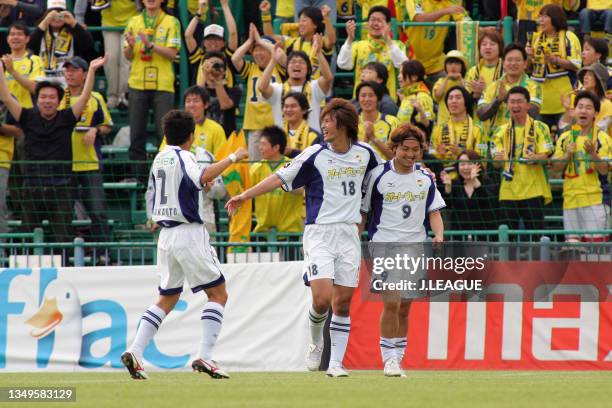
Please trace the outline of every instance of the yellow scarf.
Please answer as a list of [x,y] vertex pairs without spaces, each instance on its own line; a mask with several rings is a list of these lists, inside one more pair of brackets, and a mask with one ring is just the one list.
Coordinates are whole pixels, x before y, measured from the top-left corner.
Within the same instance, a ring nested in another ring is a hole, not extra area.
[[54,74],[58,69],[58,59],[67,57],[72,47],[73,37],[72,33],[64,27],[62,27],[55,37],[49,28],[44,34],[44,46],[41,50],[41,57],[44,62],[44,68],[47,74]]
[[[504,166],[504,174],[512,176],[513,172],[513,167],[514,163],[517,159],[515,156],[516,144],[515,125],[513,121],[511,121],[508,126],[507,130],[504,135],[503,142],[503,149],[508,152],[508,159]],[[535,121],[528,116],[524,128],[524,138],[521,151],[518,158],[518,161],[522,161],[531,153],[535,153],[536,149]]]
[[550,55],[557,56],[564,60],[567,59],[567,52],[565,39],[567,31],[561,30],[554,36],[548,36],[542,32],[535,32],[533,41],[535,52],[532,61],[532,78],[537,81],[541,82],[548,78],[554,78],[564,76],[568,74],[568,70],[551,63],[546,63],[545,56]]
[[[460,135],[454,135],[454,127],[448,123],[443,123],[441,131],[441,142],[447,146],[452,144],[458,146],[460,150],[472,148],[474,144],[473,125],[473,121],[468,115]],[[447,150],[446,155],[446,160],[444,164],[445,170],[448,172],[454,172],[455,170],[454,164],[456,159],[450,150]]]
[[[592,157],[589,153],[577,152],[572,153],[572,157],[567,165],[564,175],[565,178],[575,178],[579,176],[580,172],[580,166],[579,159],[584,158],[586,171],[587,175],[593,172],[591,165]],[[577,143],[577,140],[581,132],[581,128],[578,124],[571,125],[571,138],[567,138],[563,146],[563,151],[566,151],[567,146],[570,142]],[[590,141],[596,144],[598,143],[597,134],[597,127],[594,122],[591,129],[591,134]]]
[[[312,92],[311,85],[310,81],[307,80],[302,87],[302,88],[300,92],[305,95],[310,105]],[[292,87],[287,80],[283,83],[283,87],[282,98],[283,98],[288,94],[292,92]]]
[[[492,78],[491,82],[497,81],[501,76],[503,72],[503,66],[501,58],[497,61],[496,65],[493,78]],[[477,80],[480,76],[480,73],[484,68],[486,64],[485,60],[481,59],[476,67],[476,76]]]
[[290,135],[289,130],[289,124],[285,120],[285,132],[287,136],[288,140],[288,144],[291,148],[296,149],[301,151],[310,145],[309,140],[309,135],[310,129],[306,120],[303,120],[297,130],[294,131],[293,136]]

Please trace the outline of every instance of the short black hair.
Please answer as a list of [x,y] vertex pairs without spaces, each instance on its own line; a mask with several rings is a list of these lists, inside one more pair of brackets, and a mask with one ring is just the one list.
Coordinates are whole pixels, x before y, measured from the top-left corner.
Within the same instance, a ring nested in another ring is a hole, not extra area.
[[168,145],[179,146],[185,143],[189,140],[190,135],[194,133],[195,127],[195,122],[193,116],[188,112],[181,110],[173,109],[165,114],[162,119],[162,125],[164,134]]
[[288,98],[292,98],[296,100],[300,107],[305,113],[303,114],[303,118],[305,121],[308,117],[310,112],[310,107],[309,102],[306,96],[301,92],[290,92],[282,98],[282,106],[284,106],[285,102]]
[[307,74],[306,78],[307,82],[309,81],[312,74],[312,64],[309,56],[305,52],[300,50],[296,50],[289,53],[287,57],[287,67],[290,61],[294,58],[299,58],[303,59],[306,63],[307,67]]
[[525,49],[525,46],[519,43],[511,43],[505,47],[503,51],[502,60],[505,60],[506,56],[512,51],[517,50],[522,54],[524,60],[527,61],[528,58],[527,53]]
[[11,23],[8,27],[7,33],[10,33],[11,29],[15,29],[19,31],[21,31],[27,36],[31,35],[28,27],[24,22],[20,20],[21,21],[16,21]]
[[42,89],[47,88],[52,88],[56,90],[58,95],[58,99],[61,101],[64,95],[64,90],[60,83],[53,81],[48,80],[44,80],[36,83],[35,92],[35,99],[38,99],[40,93]]
[[370,8],[368,13],[367,20],[368,18],[368,21],[372,14],[378,12],[378,13],[382,13],[385,17],[387,23],[391,22],[391,15],[390,10],[386,7],[381,5],[377,5]]
[[261,132],[260,137],[264,137],[268,140],[272,147],[279,145],[279,151],[282,156],[285,151],[287,144],[287,136],[283,129],[277,126],[269,126],[264,128]]
[[377,98],[378,102],[380,102],[381,101],[383,96],[384,96],[384,92],[381,85],[373,81],[364,81],[360,83],[359,84],[355,91],[355,96],[357,100],[359,100],[359,96],[362,89],[365,88],[371,88],[374,92]]
[[208,51],[204,56],[203,60],[207,60],[213,58],[218,58],[222,60],[225,68],[226,66],[227,68],[227,61],[225,56],[222,52],[216,51]]
[[577,93],[574,100],[574,109],[577,105],[579,100],[584,99],[588,99],[592,101],[596,112],[600,112],[601,107],[601,103],[599,98],[592,92],[590,91],[585,90]]
[[548,4],[543,6],[539,14],[549,16],[551,20],[551,24],[554,26],[557,31],[566,30],[568,29],[567,16],[563,8],[557,5],[553,4]]
[[454,91],[457,90],[461,92],[463,96],[466,109],[468,116],[473,116],[473,106],[474,102],[470,92],[466,90],[463,86],[453,86],[446,92],[445,97],[445,103],[448,108],[448,102],[449,94]]
[[402,63],[401,67],[401,71],[403,78],[408,79],[413,75],[417,76],[419,82],[424,80],[426,71],[423,65],[420,61],[416,60],[409,60]]
[[609,50],[608,43],[605,39],[599,38],[589,37],[584,40],[584,44],[588,44],[594,49],[596,53],[600,54],[599,62],[606,66],[607,59],[609,54]]
[[529,92],[526,87],[519,86],[515,86],[509,90],[506,97],[506,101],[511,94],[520,94],[524,96],[526,98],[527,102],[530,102],[530,96]]
[[364,65],[361,69],[362,71],[366,69],[371,70],[376,72],[377,77],[381,80],[383,84],[386,84],[388,80],[389,76],[388,70],[387,69],[385,65],[379,62],[375,61],[371,61]]
[[197,85],[196,85],[189,87],[185,92],[183,96],[183,102],[185,102],[186,98],[191,95],[194,95],[199,96],[204,104],[207,104],[210,100],[209,91],[208,93],[207,89]]
[[304,15],[310,19],[315,24],[316,28],[316,32],[320,34],[325,34],[325,27],[323,15],[321,10],[317,7],[307,6],[300,10],[298,14],[298,18]]

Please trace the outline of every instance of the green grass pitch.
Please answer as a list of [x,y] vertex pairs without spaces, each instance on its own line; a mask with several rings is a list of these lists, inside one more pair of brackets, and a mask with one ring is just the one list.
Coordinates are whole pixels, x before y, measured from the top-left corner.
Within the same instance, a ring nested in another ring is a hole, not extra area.
[[612,399],[612,372],[492,371],[408,371],[408,378],[385,378],[379,371],[351,371],[351,378],[329,379],[322,373],[233,373],[230,380],[212,380],[205,374],[185,372],[151,372],[149,381],[132,381],[127,373],[0,373],[0,387],[76,387],[76,403],[0,403],[0,406],[23,407],[27,406],[98,407],[128,408],[147,407],[181,408],[186,407],[266,407],[352,407],[412,407],[427,408],[478,407],[495,408],[499,407],[570,408],[610,407]]

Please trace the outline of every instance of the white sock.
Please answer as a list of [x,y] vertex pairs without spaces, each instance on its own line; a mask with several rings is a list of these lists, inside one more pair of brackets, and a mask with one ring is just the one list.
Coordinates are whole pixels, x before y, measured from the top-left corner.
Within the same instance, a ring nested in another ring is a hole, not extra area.
[[129,351],[136,355],[138,359],[142,360],[144,350],[152,338],[153,338],[166,315],[164,311],[156,305],[151,305],[145,312],[141,318],[134,341],[130,347]]
[[330,335],[331,341],[330,360],[329,367],[341,367],[348,342],[350,330],[350,317],[344,317],[333,314],[330,325]]
[[380,337],[380,347],[383,363],[386,363],[390,359],[396,357],[396,352],[395,339],[391,338]]
[[400,362],[401,362],[404,356],[407,343],[407,337],[400,337],[392,339],[395,345],[395,352]]
[[309,322],[311,335],[311,339],[312,343],[320,347],[323,347],[323,329],[328,315],[327,311],[321,314],[315,311],[311,304],[309,312]]
[[224,308],[221,304],[214,302],[207,302],[204,307],[201,317],[202,331],[202,338],[199,353],[200,358],[207,360],[212,360],[212,351],[222,327]]

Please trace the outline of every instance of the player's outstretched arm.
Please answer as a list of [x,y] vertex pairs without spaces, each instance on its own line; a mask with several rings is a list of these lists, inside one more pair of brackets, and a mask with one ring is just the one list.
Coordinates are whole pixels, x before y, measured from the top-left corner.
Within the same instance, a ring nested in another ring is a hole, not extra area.
[[429,213],[429,220],[431,228],[434,234],[433,242],[443,242],[443,237],[444,229],[443,222],[440,211],[433,211]]
[[220,174],[232,164],[238,161],[248,158],[248,152],[243,148],[239,148],[233,153],[224,159],[207,167],[202,174],[200,179],[202,186],[218,177]]
[[230,215],[236,211],[245,201],[252,199],[258,196],[272,191],[282,186],[283,184],[282,180],[276,174],[272,174],[256,185],[248,189],[242,193],[233,197],[226,203],[225,207]]

